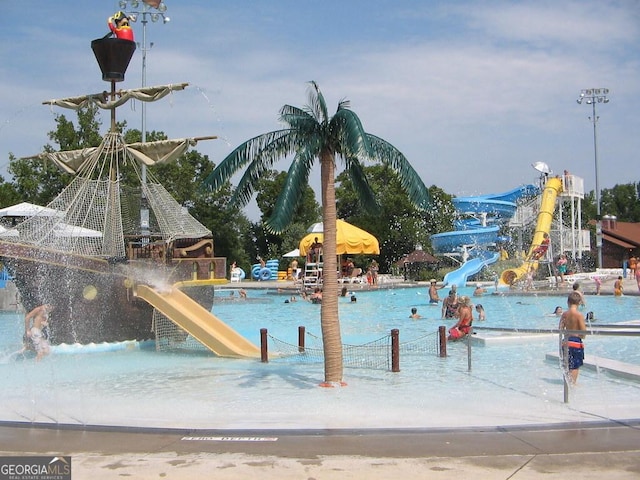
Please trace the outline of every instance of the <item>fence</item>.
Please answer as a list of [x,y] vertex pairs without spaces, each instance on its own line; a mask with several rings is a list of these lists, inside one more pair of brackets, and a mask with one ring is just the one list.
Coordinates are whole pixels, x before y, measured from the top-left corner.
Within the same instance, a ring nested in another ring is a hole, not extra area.
[[[400,332],[395,328],[390,334],[373,341],[360,345],[343,344],[343,366],[353,368],[383,369],[400,372],[400,357],[411,355],[430,355],[446,357],[446,330],[444,326],[440,326],[437,331],[406,342],[400,342]],[[261,347],[261,361],[286,359],[300,363],[320,363],[324,361],[324,352],[322,338],[309,332],[301,325],[298,329],[298,344],[292,344],[268,334],[267,329],[260,329]],[[158,311],[154,310],[152,330],[156,333],[156,351],[209,351],[201,343]],[[268,357],[271,350],[271,358]]]
[[[400,357],[407,355],[435,355],[446,358],[446,328],[442,325],[436,332],[422,336],[407,342],[400,342],[398,329],[391,330],[390,334],[373,341],[360,345],[342,344],[343,367],[378,369],[385,369],[394,372],[400,372]],[[298,344],[296,345],[286,342],[268,334],[267,329],[261,329],[261,359],[264,363],[269,361],[269,343],[274,347],[275,358],[293,360],[299,363],[318,363],[324,361],[324,351],[321,338],[313,334],[306,332],[305,326],[299,326],[298,331]]]

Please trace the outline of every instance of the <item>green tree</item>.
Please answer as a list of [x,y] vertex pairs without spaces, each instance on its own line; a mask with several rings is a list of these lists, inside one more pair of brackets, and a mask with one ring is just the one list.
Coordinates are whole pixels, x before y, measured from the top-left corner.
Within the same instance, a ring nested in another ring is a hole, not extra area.
[[402,153],[389,143],[364,131],[360,120],[345,100],[339,102],[336,113],[330,118],[324,98],[315,82],[310,82],[307,107],[301,108],[285,105],[280,111],[280,119],[286,128],[257,136],[241,144],[222,161],[205,183],[215,191],[226,183],[239,170],[248,165],[234,194],[233,202],[243,206],[250,200],[259,178],[279,159],[294,155],[285,183],[276,203],[273,214],[266,223],[267,228],[280,233],[290,224],[315,161],[319,160],[321,172],[322,217],[324,224],[324,236],[323,299],[321,311],[321,325],[324,351],[325,383],[329,385],[343,381],[342,345],[338,312],[338,297],[336,240],[335,164],[336,156],[342,159],[364,207],[371,210],[378,207],[372,190],[364,173],[362,160],[374,160],[387,164],[398,172],[402,187],[407,191],[412,202],[422,208],[428,207],[428,192],[422,181]]
[[[640,184],[631,183],[629,184],[616,184],[612,189],[602,189],[601,194],[601,215],[615,215],[619,221],[628,222],[640,222],[640,193],[638,185]],[[591,191],[585,195],[582,205],[582,224],[583,228],[589,226],[589,222],[596,219],[596,210],[595,192]]]
[[286,182],[287,173],[270,170],[258,180],[256,190],[256,202],[261,213],[261,224],[255,226],[257,249],[256,253],[262,255],[269,255],[269,258],[278,258],[285,253],[298,247],[300,241],[306,234],[306,230],[311,224],[320,220],[321,216],[320,207],[315,198],[315,193],[309,185],[305,186],[299,199],[299,203],[294,211],[291,223],[279,234],[262,227],[274,213],[278,197]]
[[611,189],[605,189],[602,191],[601,204],[601,213],[604,215],[608,214],[616,216],[618,221],[627,222],[640,222],[640,198],[639,200],[636,184],[632,183],[628,184],[617,184]]
[[[57,166],[33,157],[18,159],[11,154],[8,171],[12,175],[16,196],[23,201],[31,202],[41,205],[46,205],[64,188],[65,188],[74,177],[61,171]],[[48,133],[48,138],[58,144],[58,149],[49,144],[44,146],[44,152],[65,151],[98,146],[101,142],[100,127],[101,123],[97,118],[97,108],[94,104],[77,111],[77,127],[63,115],[55,115],[56,129]]]
[[4,177],[0,176],[0,208],[8,206],[13,205],[20,202],[21,198],[16,189],[14,184],[10,182],[5,181]]
[[[363,168],[372,188],[376,193],[376,199],[381,207],[379,212],[372,214],[366,212],[360,204],[352,182],[344,172],[337,177],[339,185],[336,189],[337,209],[339,217],[366,230],[378,239],[380,246],[379,264],[382,271],[389,271],[394,263],[405,254],[412,251],[419,245],[428,250],[429,244],[428,239],[430,234],[451,230],[454,208],[451,197],[435,186],[428,188],[432,206],[426,211],[421,211],[414,206],[401,186],[397,174],[386,165],[374,165]],[[372,259],[365,258],[361,260],[367,263]]]

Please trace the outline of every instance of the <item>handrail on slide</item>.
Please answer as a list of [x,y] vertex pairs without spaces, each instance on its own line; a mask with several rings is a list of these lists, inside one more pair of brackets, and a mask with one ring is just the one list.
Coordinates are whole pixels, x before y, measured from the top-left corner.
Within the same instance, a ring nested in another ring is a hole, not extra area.
[[245,338],[190,297],[175,287],[168,291],[160,291],[146,285],[136,285],[135,291],[137,296],[144,300],[196,339],[215,354],[222,357],[242,358],[246,357],[253,358],[260,358],[260,348]]
[[501,282],[511,286],[516,281],[525,276],[530,268],[537,269],[539,262],[533,258],[534,249],[541,244],[545,233],[549,234],[551,227],[557,197],[562,191],[562,178],[554,177],[547,180],[542,196],[540,209],[537,220],[536,228],[530,248],[522,265],[516,268],[503,271],[501,278]]

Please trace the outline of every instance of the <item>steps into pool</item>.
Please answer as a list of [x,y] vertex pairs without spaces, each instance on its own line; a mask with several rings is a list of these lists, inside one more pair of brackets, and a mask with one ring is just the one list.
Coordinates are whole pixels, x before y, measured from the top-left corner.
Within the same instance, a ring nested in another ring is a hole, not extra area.
[[[611,374],[633,380],[640,381],[640,366],[602,357],[585,354],[584,363],[582,368],[587,368],[591,370],[597,370],[601,369],[610,372]],[[546,360],[559,362],[559,357],[558,353],[547,353],[545,357]]]

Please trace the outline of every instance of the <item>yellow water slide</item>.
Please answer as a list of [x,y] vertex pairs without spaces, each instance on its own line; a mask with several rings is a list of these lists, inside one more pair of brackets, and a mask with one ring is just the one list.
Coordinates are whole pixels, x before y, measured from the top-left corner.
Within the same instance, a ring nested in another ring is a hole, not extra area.
[[510,285],[526,275],[530,268],[538,269],[538,260],[533,259],[533,252],[542,242],[545,233],[549,234],[552,222],[557,197],[562,191],[562,179],[555,177],[549,179],[546,183],[542,196],[540,210],[538,215],[536,227],[531,246],[522,265],[516,268],[503,271],[501,278],[501,282]]
[[147,302],[177,325],[183,329],[218,356],[238,358],[245,357],[260,358],[260,349],[215,316],[187,295],[175,287],[167,292],[157,290],[145,285],[136,285],[136,295]]

